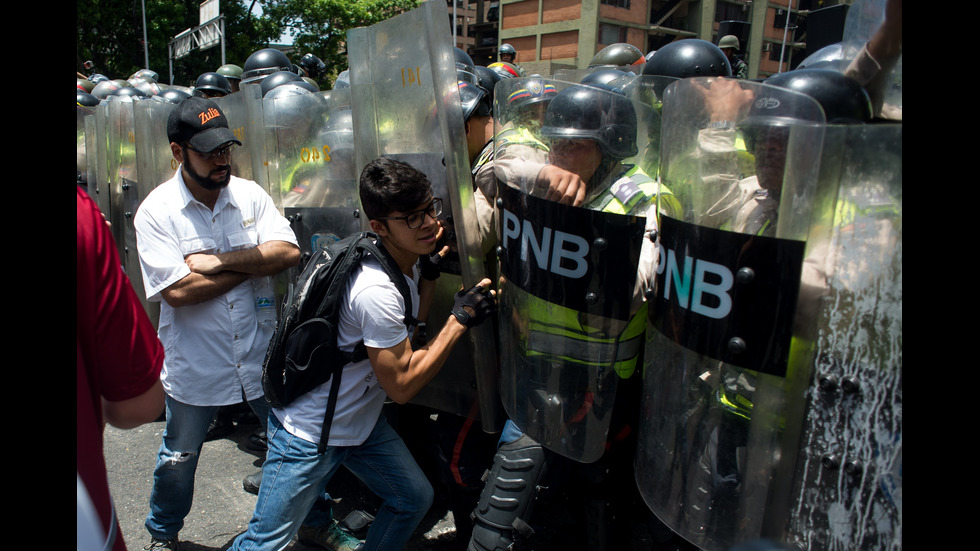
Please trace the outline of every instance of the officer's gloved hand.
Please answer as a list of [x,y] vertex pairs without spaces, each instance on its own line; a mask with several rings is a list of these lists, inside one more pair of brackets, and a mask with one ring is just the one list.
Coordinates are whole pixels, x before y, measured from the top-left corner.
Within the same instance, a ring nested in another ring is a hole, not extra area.
[[471,328],[480,324],[491,314],[495,311],[496,304],[493,291],[486,288],[490,283],[488,279],[484,279],[481,283],[465,291],[461,290],[456,295],[452,313],[462,325]]

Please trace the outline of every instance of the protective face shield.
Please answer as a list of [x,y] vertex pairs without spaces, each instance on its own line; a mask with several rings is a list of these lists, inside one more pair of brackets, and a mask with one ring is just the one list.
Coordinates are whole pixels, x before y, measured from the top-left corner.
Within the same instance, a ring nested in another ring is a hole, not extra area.
[[541,131],[545,140],[572,139],[589,139],[598,143],[605,157],[617,160],[637,155],[636,135],[637,129],[636,112],[630,100],[621,94],[602,90],[595,86],[577,86],[562,91],[550,102]]
[[[527,129],[533,133],[539,133],[548,106],[551,101],[558,93],[556,87],[550,82],[540,79],[527,79],[518,88],[509,88],[510,92],[506,99],[508,116],[514,117],[512,121],[516,125]],[[503,119],[501,123],[509,123],[512,119]]]
[[805,94],[815,99],[823,108],[828,124],[858,124],[870,121],[872,116],[872,107],[870,98],[864,88],[852,79],[838,72],[825,69],[799,69],[791,72],[777,74],[766,79],[765,83]]
[[470,83],[475,85],[479,85],[479,79],[476,73],[475,66],[470,56],[463,50],[454,46],[454,54],[457,77],[458,80]]
[[468,121],[474,116],[491,116],[491,99],[483,88],[464,81],[459,81],[458,86],[464,121]]

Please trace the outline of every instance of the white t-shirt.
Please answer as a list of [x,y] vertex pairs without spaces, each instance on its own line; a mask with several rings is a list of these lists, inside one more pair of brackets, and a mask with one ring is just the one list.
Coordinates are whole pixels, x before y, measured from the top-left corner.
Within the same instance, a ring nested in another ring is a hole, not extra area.
[[[376,259],[368,258],[351,277],[340,313],[338,346],[346,352],[351,352],[359,341],[372,348],[387,348],[399,344],[409,336],[404,320],[406,308],[401,294]],[[330,446],[359,446],[371,433],[380,415],[386,394],[379,384],[368,359],[344,367],[334,416],[328,442]],[[319,443],[331,382],[329,380],[308,393],[300,397],[284,408],[272,410],[289,433],[312,443]],[[411,291],[413,316],[417,316],[419,300],[417,289],[417,270],[413,278],[405,277]]]

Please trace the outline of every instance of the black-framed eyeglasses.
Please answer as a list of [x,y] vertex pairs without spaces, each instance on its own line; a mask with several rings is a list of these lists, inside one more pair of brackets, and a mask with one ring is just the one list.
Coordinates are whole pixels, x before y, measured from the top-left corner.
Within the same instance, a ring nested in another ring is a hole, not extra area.
[[443,210],[442,198],[434,198],[426,208],[412,212],[403,216],[381,217],[376,218],[379,220],[404,220],[409,229],[416,229],[420,227],[424,224],[426,214],[435,220],[441,214]]
[[209,161],[213,161],[226,156],[230,156],[233,152],[237,144],[231,143],[226,146],[216,149],[208,153],[205,153],[186,145],[187,149],[194,151]]

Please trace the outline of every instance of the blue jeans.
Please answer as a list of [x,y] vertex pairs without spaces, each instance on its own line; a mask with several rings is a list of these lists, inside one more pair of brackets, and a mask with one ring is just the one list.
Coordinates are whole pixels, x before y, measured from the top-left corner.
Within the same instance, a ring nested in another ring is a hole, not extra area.
[[301,525],[323,526],[324,517],[314,518],[311,508],[319,496],[324,495],[327,483],[342,464],[367,485],[383,502],[367,534],[365,549],[402,550],[432,504],[433,489],[401,439],[382,416],[363,445],[347,447],[328,447],[323,455],[317,455],[317,445],[292,435],[282,427],[275,414],[269,416],[267,457],[263,467],[263,478],[254,513],[247,530],[236,539],[231,549],[256,551],[281,550],[291,541]]
[[[154,473],[154,483],[150,498],[150,511],[145,524],[151,536],[167,539],[177,536],[192,505],[195,472],[202,447],[212,420],[219,406],[195,406],[182,403],[166,394],[166,423]],[[267,419],[271,408],[263,396],[247,403],[260,419]]]

